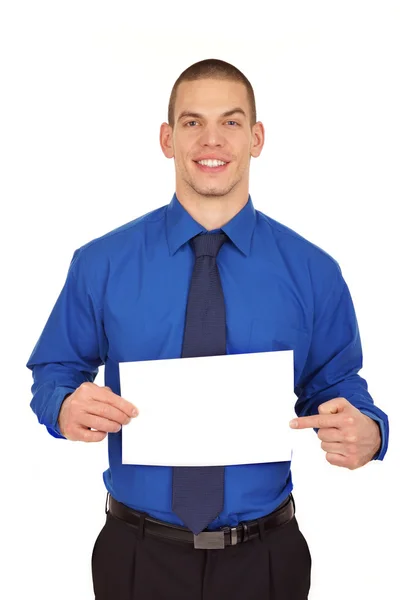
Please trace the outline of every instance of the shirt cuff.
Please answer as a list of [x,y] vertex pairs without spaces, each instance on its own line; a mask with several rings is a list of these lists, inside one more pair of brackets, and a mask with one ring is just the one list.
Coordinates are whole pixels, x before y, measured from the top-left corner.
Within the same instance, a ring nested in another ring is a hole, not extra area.
[[51,422],[45,425],[49,433],[54,437],[63,439],[67,439],[61,433],[58,423],[58,418],[62,403],[67,395],[72,394],[75,390],[75,388],[72,388],[61,386],[55,388],[51,400],[52,409]]
[[360,413],[361,412],[376,422],[377,422],[380,428],[381,440],[381,445],[378,451],[371,460],[382,460],[384,455],[386,451],[387,442],[384,424],[383,420],[379,418],[376,414],[364,409],[360,409]]

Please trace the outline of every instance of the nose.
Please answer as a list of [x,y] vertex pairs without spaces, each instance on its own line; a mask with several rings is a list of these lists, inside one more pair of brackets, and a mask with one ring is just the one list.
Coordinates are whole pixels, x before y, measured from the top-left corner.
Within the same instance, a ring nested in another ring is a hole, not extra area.
[[223,146],[225,142],[225,138],[224,138],[223,134],[217,126],[207,125],[209,126],[204,127],[201,137],[200,143],[204,146]]

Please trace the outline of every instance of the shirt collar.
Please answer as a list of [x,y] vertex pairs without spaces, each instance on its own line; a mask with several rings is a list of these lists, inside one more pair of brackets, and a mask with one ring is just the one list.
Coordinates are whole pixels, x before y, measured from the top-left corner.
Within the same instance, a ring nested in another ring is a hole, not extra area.
[[[166,218],[166,225],[167,239],[170,255],[175,254],[180,247],[196,235],[207,231],[204,227],[194,220],[179,201],[175,193],[170,203],[167,207]],[[221,228],[241,252],[246,256],[250,253],[251,241],[256,221],[256,214],[250,194],[246,205],[226,224]]]

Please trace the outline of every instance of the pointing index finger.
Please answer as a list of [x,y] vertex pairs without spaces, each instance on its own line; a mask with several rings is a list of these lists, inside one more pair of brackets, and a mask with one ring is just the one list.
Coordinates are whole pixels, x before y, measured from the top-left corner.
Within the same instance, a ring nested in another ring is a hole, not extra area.
[[311,416],[301,417],[294,419],[290,422],[291,428],[299,429],[314,428],[320,429],[321,428],[338,428],[343,426],[343,416],[340,414],[331,414],[323,415],[319,414]]

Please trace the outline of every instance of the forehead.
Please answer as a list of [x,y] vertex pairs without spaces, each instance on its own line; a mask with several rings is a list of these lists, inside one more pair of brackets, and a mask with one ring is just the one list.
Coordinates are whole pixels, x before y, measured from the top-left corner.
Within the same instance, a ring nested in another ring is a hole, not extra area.
[[204,112],[206,111],[219,113],[235,106],[241,107],[248,115],[249,109],[247,90],[243,83],[235,81],[212,79],[201,79],[194,81],[184,81],[178,86],[175,109],[177,114],[185,110],[191,110],[199,112]]

